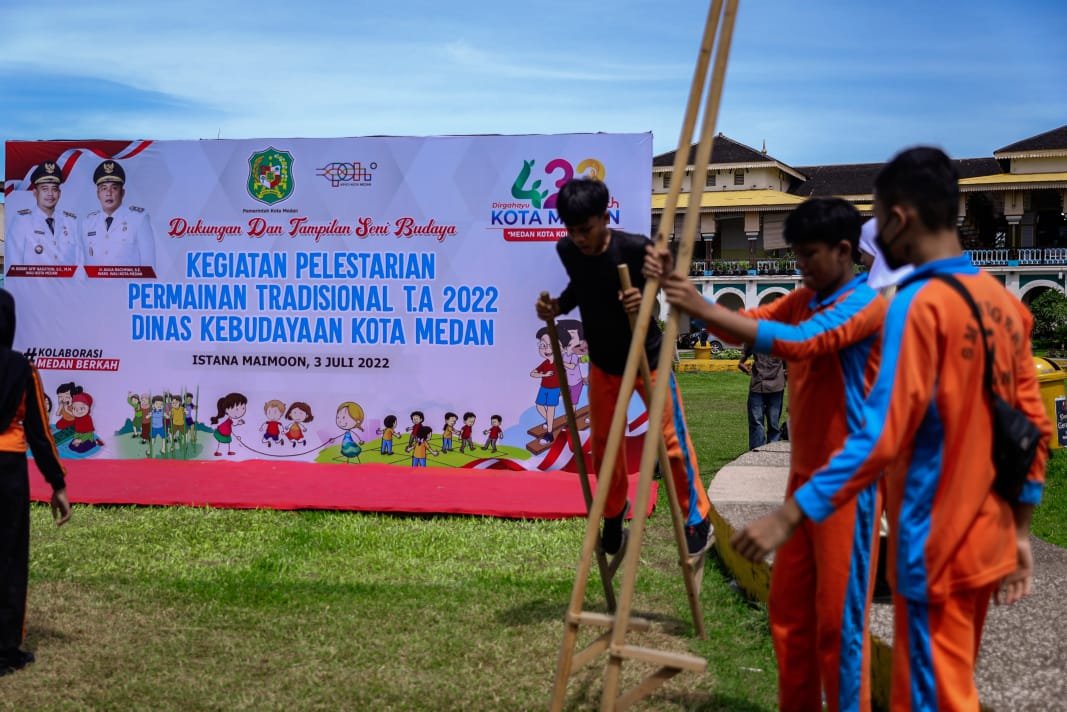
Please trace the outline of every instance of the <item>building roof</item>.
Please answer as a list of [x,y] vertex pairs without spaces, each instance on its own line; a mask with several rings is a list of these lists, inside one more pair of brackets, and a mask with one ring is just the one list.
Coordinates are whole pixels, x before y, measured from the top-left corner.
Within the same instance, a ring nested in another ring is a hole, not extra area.
[[1000,187],[1010,189],[1024,187],[1032,189],[1057,188],[1067,187],[1067,172],[1051,173],[1018,174],[1006,173],[1001,173],[968,178],[959,180],[961,192],[972,192],[993,189]]
[[[872,194],[874,180],[885,163],[866,163],[817,166],[803,166],[796,169],[809,178],[790,192],[806,197],[851,196]],[[970,158],[953,160],[962,179],[1001,173],[1001,166],[995,158]]]
[[792,192],[805,197],[811,197],[855,195],[868,195],[872,193],[874,179],[884,163],[865,163],[863,164],[850,164],[798,167],[798,171],[807,176],[807,180],[796,187]]
[[[765,153],[736,141],[720,133],[714,138],[710,162],[712,164],[719,164],[783,163]],[[676,150],[653,157],[653,167],[672,167],[675,161]],[[698,144],[693,144],[690,149],[686,165],[694,165]]]
[[1039,151],[1067,151],[1067,124],[1058,128],[1018,141],[996,150],[993,155],[1005,153],[1015,153]]

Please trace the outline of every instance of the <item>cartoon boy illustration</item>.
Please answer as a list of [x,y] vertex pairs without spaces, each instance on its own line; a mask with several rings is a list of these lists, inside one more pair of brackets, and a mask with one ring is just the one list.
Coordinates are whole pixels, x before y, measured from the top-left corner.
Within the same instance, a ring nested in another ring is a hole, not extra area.
[[380,455],[393,455],[393,446],[396,430],[397,416],[393,415],[387,415],[383,421],[384,428],[377,429],[375,433],[381,435]]
[[73,382],[68,382],[57,387],[58,417],[55,427],[59,435],[70,437],[74,432],[74,415],[71,409],[73,396],[82,392],[82,388]]
[[196,406],[194,402],[193,394],[185,392],[183,406],[186,429],[194,445],[196,441],[196,429],[195,424]]
[[362,450],[361,446],[364,441],[354,434],[354,430],[363,430],[364,412],[361,406],[354,402],[343,402],[338,407],[335,418],[335,423],[344,433],[341,445],[341,458],[348,464],[354,458],[358,464]]
[[490,449],[495,453],[497,452],[497,443],[503,432],[501,427],[502,417],[495,414],[491,416],[491,427],[482,433],[488,436],[485,444],[482,448],[483,450]]
[[213,434],[217,442],[215,456],[221,456],[220,448],[222,444],[227,444],[227,454],[231,456],[235,454],[232,450],[233,430],[234,426],[244,424],[243,417],[246,413],[248,398],[241,393],[233,392],[219,399],[217,403],[217,415],[210,418],[211,425],[216,425]]
[[416,436],[419,428],[425,420],[425,414],[421,411],[417,410],[410,413],[411,425],[404,430],[410,434],[408,440],[407,446],[410,447]]
[[98,439],[95,434],[95,427],[90,413],[92,407],[93,399],[88,393],[80,392],[73,396],[70,409],[74,419],[74,436],[69,445],[70,449],[79,453],[87,452],[97,445],[103,446],[103,441]]
[[560,333],[560,341],[562,349],[562,357],[566,371],[566,381],[569,392],[571,404],[577,407],[585,384],[588,380],[587,374],[588,364],[588,345],[584,338],[584,332],[581,321],[573,319],[557,321],[557,327]]
[[476,414],[468,411],[464,413],[463,418],[464,423],[461,429],[461,444],[459,452],[462,454],[467,450],[474,451],[475,447],[473,440],[473,427],[476,421]]
[[553,441],[553,429],[555,417],[555,411],[560,399],[560,379],[552,362],[552,352],[549,327],[540,327],[536,335],[538,340],[538,351],[544,360],[529,373],[532,378],[540,379],[540,385],[535,401],[536,409],[543,419],[546,432],[541,438],[548,443]]
[[455,430],[455,425],[458,419],[458,414],[451,412],[446,412],[445,416],[445,420],[442,432],[442,443],[441,452],[445,453],[453,451],[453,438]]
[[307,445],[306,436],[307,428],[305,424],[314,420],[310,405],[304,402],[297,401],[292,403],[284,417],[291,422],[286,432],[286,437],[292,444],[294,448],[298,445]]
[[184,443],[186,436],[186,429],[185,410],[182,404],[182,397],[178,394],[170,394],[170,410],[168,414],[169,428],[169,432],[172,450],[176,448],[179,441]]
[[429,426],[421,425],[413,433],[413,442],[406,447],[406,451],[412,452],[412,467],[427,467],[427,451],[435,456],[441,454],[437,451],[433,450],[429,443],[432,432],[432,430]]
[[149,457],[153,456],[154,443],[157,437],[162,440],[161,454],[167,453],[167,429],[166,424],[168,419],[168,415],[165,411],[165,400],[163,395],[154,395],[151,400],[149,447],[147,453]]
[[269,447],[275,444],[281,445],[282,416],[286,408],[285,404],[278,400],[274,399],[267,401],[264,405],[264,413],[266,417],[266,421],[260,426],[260,430],[264,433],[261,441]]

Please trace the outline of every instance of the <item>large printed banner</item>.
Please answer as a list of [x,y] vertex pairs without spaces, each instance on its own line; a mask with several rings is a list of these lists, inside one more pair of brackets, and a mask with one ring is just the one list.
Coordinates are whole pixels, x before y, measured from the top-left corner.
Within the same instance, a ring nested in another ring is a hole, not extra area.
[[[18,299],[17,347],[35,359],[48,393],[56,438],[65,457],[235,460],[272,458],[413,466],[551,469],[572,459],[562,436],[563,405],[537,404],[539,389],[557,376],[532,303],[543,289],[558,294],[566,279],[553,248],[565,232],[554,209],[557,188],[573,176],[600,176],[611,188],[610,218],[614,227],[648,234],[652,136],[598,134],[411,138],[14,142],[6,143],[6,286]],[[588,436],[583,378],[587,371],[582,329],[576,312],[559,327],[568,367],[557,381],[575,397],[583,436]],[[642,422],[640,403],[631,404],[631,424]]]

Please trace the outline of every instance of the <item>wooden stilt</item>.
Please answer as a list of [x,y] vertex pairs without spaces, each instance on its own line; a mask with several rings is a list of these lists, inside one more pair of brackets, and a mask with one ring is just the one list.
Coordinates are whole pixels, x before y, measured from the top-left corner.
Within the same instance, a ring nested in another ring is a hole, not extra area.
[[[625,644],[625,635],[631,627],[631,609],[651,487],[652,471],[661,448],[663,411],[666,400],[673,348],[677,336],[678,314],[672,309],[666,326],[657,371],[665,375],[654,383],[647,401],[649,420],[635,504],[623,566],[623,576],[607,650],[610,656],[605,670],[601,710],[619,710],[647,696],[674,675],[686,670],[700,672],[706,670],[706,660],[699,657],[651,650]],[[602,640],[578,654],[574,653],[579,627],[583,621],[582,605],[598,529],[609,489],[606,484],[613,472],[626,421],[626,413],[644,351],[644,344],[659,286],[656,280],[646,281],[641,305],[633,324],[633,334],[606,447],[598,475],[598,485],[590,509],[582,551],[567,614],[550,707],[554,711],[563,709],[568,682],[575,662],[587,662],[603,647]],[[709,159],[739,0],[712,0],[696,65],[674,165],[675,176],[683,176],[703,94],[708,88],[701,135],[694,166],[706,167]],[[676,269],[687,274],[692,256],[692,244],[695,239],[704,180],[693,181]],[[622,663],[628,658],[658,665],[660,669],[622,696],[618,695]],[[682,180],[674,180],[671,185],[657,235],[656,244],[665,247],[673,222]],[[708,71],[714,46],[715,62],[709,83]],[[691,603],[697,603],[690,588],[691,576],[686,576]],[[669,470],[664,472],[664,480],[669,479]]]
[[[700,639],[706,638],[703,615],[699,600],[700,582],[698,575],[697,558],[690,557],[685,536],[685,517],[681,510],[676,486],[672,474],[668,453],[661,426],[657,440],[658,462],[663,481],[667,491],[674,535],[679,556],[679,564],[683,577],[693,619],[695,632]],[[644,398],[647,408],[653,389],[653,381],[646,355],[642,349],[640,367],[644,390]],[[621,285],[624,291],[633,287],[628,266],[619,264],[618,268]],[[630,313],[631,331],[635,325],[636,316]],[[698,571],[701,575],[703,570],[702,564]],[[669,369],[660,373],[670,373]]]
[[[553,361],[559,383],[567,421],[567,430],[572,451],[576,462],[584,499],[588,515],[591,510],[593,498],[580,437],[575,410],[566,381],[566,372],[558,336],[555,319],[546,319],[553,356]],[[595,552],[608,610],[615,611],[616,601],[613,583],[614,575],[622,561],[625,549],[621,549],[610,559],[601,547],[597,546]],[[546,303],[551,297],[545,291],[541,296]]]

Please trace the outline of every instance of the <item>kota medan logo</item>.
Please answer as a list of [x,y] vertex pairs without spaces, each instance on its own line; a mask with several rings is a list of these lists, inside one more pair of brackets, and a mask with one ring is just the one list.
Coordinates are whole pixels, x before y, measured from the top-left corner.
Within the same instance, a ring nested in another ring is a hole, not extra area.
[[292,171],[293,157],[291,153],[270,147],[268,149],[253,154],[249,159],[250,169],[247,186],[250,196],[260,202],[270,205],[283,201],[292,195],[294,184]]
[[[554,209],[557,193],[542,188],[542,180],[534,177],[535,160],[524,160],[523,165],[515,179],[511,188],[511,197],[521,200],[529,200],[532,207],[536,209]],[[546,163],[543,173],[550,178],[558,173],[558,177],[554,182],[554,186],[558,189],[575,177],[585,176],[605,181],[605,169],[602,162],[594,158],[587,158],[577,164],[577,172],[571,162],[563,158],[558,157]]]
[[360,161],[352,162],[331,162],[322,167],[316,169],[316,175],[326,178],[330,183],[332,187],[367,186],[372,185],[373,175],[372,171],[376,170],[379,166],[375,161],[365,164]]

